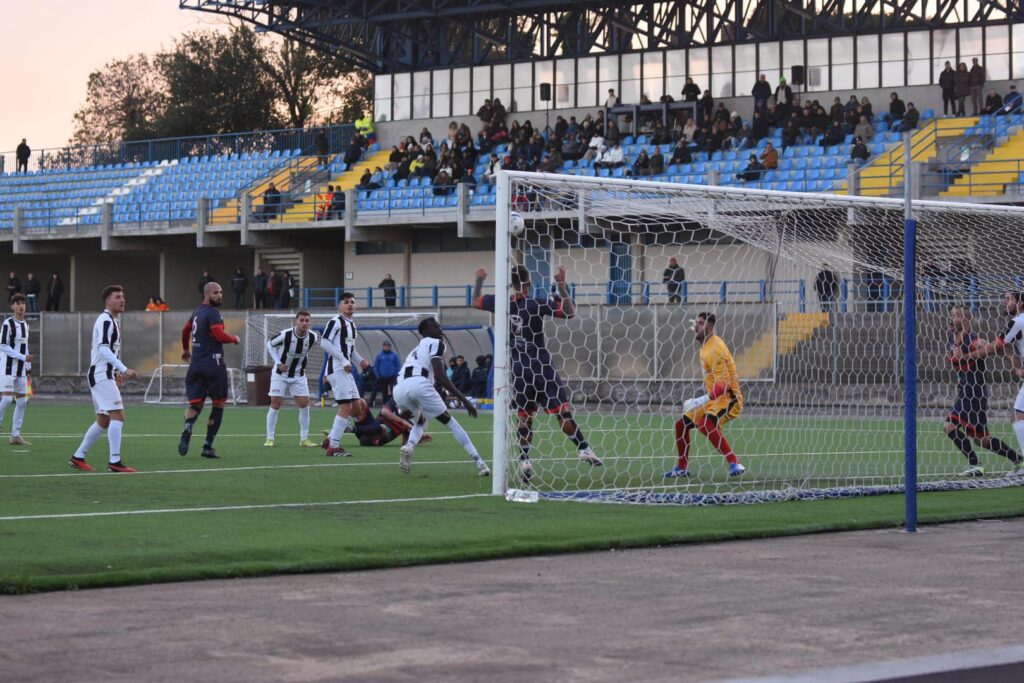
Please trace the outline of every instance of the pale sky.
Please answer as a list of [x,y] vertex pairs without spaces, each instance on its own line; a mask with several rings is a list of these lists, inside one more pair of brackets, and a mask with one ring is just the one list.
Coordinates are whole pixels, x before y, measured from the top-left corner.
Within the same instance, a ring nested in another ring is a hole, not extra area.
[[177,0],[1,0],[0,5],[4,26],[0,42],[0,152],[12,151],[24,136],[36,156],[35,150],[64,146],[73,130],[72,116],[85,100],[86,85],[89,73],[114,59],[142,52],[151,54],[163,46],[170,47],[176,37],[189,30],[226,25],[226,19],[214,14],[179,9]]

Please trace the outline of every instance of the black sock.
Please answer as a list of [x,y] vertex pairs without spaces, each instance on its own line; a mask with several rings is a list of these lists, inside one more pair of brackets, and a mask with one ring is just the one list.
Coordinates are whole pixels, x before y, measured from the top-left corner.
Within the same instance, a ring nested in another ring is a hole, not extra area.
[[589,447],[589,446],[580,429],[577,424],[575,431],[570,437],[570,438],[577,447],[580,450],[584,449]]
[[993,452],[1006,458],[1012,462],[1017,463],[1021,462],[1021,456],[1012,448],[997,438],[992,438],[990,441],[989,449]]
[[977,456],[971,445],[970,440],[960,429],[955,429],[951,432],[948,432],[947,435],[957,447],[967,458],[971,466],[977,466],[979,463]]
[[208,421],[208,425],[204,447],[211,448],[214,440],[221,425],[224,409],[220,407],[214,407],[211,411],[211,415]]

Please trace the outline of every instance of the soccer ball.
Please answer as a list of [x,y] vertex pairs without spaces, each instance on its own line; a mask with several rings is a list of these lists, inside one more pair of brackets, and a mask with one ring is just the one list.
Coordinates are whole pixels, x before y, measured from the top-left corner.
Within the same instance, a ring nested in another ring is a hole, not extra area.
[[517,236],[521,235],[525,230],[525,221],[522,215],[517,212],[510,212],[509,225],[508,229],[510,234]]

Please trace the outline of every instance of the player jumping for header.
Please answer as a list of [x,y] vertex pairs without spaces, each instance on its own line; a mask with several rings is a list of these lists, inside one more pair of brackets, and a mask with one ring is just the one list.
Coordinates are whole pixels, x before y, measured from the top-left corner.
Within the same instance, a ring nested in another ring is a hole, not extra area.
[[[573,318],[576,309],[567,287],[565,267],[559,266],[554,277],[559,296],[548,299],[532,297],[529,271],[523,266],[514,266],[510,273],[513,292],[509,305],[509,346],[513,403],[518,412],[518,431],[520,450],[520,470],[523,480],[529,481],[533,473],[530,452],[533,436],[533,417],[539,408],[556,415],[562,430],[571,440],[578,450],[578,459],[595,467],[603,464],[589,445],[574,418],[566,386],[555,368],[543,335],[544,317]],[[494,313],[495,308],[495,295],[482,296],[482,288],[487,275],[486,269],[480,267],[476,272],[476,282],[473,300],[475,307]]]
[[[950,312],[949,319],[950,332],[948,341],[951,361],[957,373],[957,387],[956,400],[944,425],[945,433],[968,459],[969,468],[960,474],[967,477],[979,477],[985,474],[970,441],[1006,458],[1019,467],[1022,459],[1019,454],[1003,442],[989,433],[987,420],[988,402],[988,391],[984,358],[970,359],[963,358],[977,348],[986,346],[986,342],[978,337],[971,329],[971,312],[961,306],[954,306]],[[952,359],[953,354],[957,355],[957,359]]]
[[705,375],[704,382],[706,394],[685,401],[683,407],[684,416],[675,423],[676,442],[678,457],[677,465],[663,476],[667,478],[689,477],[690,431],[695,428],[707,437],[711,444],[724,455],[729,465],[729,476],[740,476],[746,471],[720,430],[726,423],[739,417],[744,403],[733,358],[724,341],[715,334],[716,315],[702,311],[693,322],[693,330],[697,341],[701,343],[700,359]]

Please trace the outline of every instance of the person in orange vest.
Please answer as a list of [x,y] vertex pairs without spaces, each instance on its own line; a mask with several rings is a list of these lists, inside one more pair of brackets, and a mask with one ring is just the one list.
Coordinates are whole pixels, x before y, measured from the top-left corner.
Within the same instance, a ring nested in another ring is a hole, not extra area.
[[332,185],[328,185],[326,192],[318,194],[316,197],[316,220],[325,220],[329,217],[329,213],[333,199],[334,189]]

